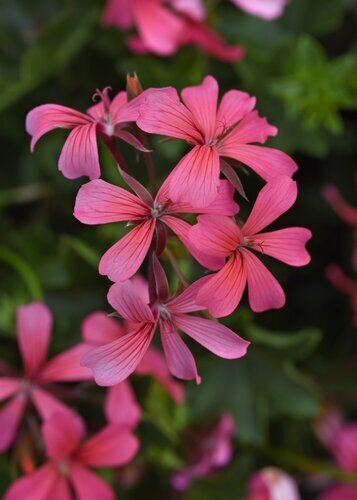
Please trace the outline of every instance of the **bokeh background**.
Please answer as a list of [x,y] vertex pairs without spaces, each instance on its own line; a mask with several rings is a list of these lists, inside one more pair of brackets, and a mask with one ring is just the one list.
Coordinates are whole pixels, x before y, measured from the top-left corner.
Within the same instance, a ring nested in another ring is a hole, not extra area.
[[[26,113],[35,106],[49,101],[85,111],[96,89],[110,85],[115,93],[125,87],[126,73],[136,72],[144,87],[172,85],[178,88],[199,83],[206,73],[217,77],[222,91],[237,87],[256,96],[259,112],[279,128],[279,135],[269,144],[290,153],[301,167],[296,176],[300,193],[296,205],[282,219],[282,226],[299,225],[309,227],[314,235],[309,245],[313,260],[307,268],[295,269],[272,261],[270,267],[288,292],[286,308],[253,316],[245,302],[225,323],[253,342],[248,357],[236,362],[221,360],[192,345],[203,380],[202,386],[187,385],[187,404],[178,408],[152,379],[133,379],[145,416],[138,430],[142,443],[131,487],[120,488],[120,498],[176,498],[168,485],[172,470],[185,460],[185,436],[188,428],[202,427],[225,409],[233,414],[236,424],[236,453],[231,464],[214,478],[197,481],[183,497],[189,499],[243,498],[247,478],[256,469],[271,463],[288,471],[299,480],[303,499],[316,498],[313,475],[323,471],[330,458],[315,436],[312,423],[325,404],[332,403],[340,407],[348,418],[357,420],[357,338],[347,297],[335,290],[324,275],[327,264],[338,263],[349,276],[356,277],[352,264],[352,228],[343,223],[321,196],[323,184],[334,183],[349,202],[356,204],[357,109],[357,3],[353,0],[291,0],[282,18],[270,23],[244,14],[227,1],[207,1],[211,23],[228,40],[246,46],[246,58],[235,64],[222,63],[188,46],[171,58],[132,55],[124,45],[124,35],[115,29],[103,29],[99,22],[104,2],[91,0],[0,0],[0,358],[18,362],[15,338],[14,316],[17,305],[43,298],[55,314],[54,353],[79,341],[81,320],[90,312],[100,309],[111,311],[106,303],[107,279],[98,275],[97,264],[100,256],[122,232],[118,224],[94,228],[81,225],[72,215],[75,196],[81,182],[64,179],[57,169],[57,161],[66,131],[55,131],[41,141],[32,155],[24,125]],[[161,176],[166,176],[186,147],[179,142],[161,143],[154,159]],[[193,280],[201,271],[173,240],[171,244],[185,275]],[[13,453],[0,456],[0,491],[4,490],[14,476]],[[104,179],[120,184],[120,177],[108,152],[100,148]],[[83,400],[75,404],[93,427],[102,417],[100,411]],[[147,182],[145,168],[129,147],[123,151],[141,180]],[[261,184],[253,175],[244,178],[249,198],[254,200]],[[243,215],[250,207],[242,200]],[[153,148],[160,144],[153,138]]]

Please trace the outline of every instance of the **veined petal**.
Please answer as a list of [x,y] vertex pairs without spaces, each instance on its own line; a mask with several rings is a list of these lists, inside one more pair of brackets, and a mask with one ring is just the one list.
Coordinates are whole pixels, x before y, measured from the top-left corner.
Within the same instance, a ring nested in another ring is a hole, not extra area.
[[191,112],[194,120],[198,129],[203,132],[204,137],[207,142],[213,139],[215,135],[217,110],[218,90],[218,82],[211,76],[206,76],[200,85],[184,88],[181,93],[183,102]]
[[123,327],[114,319],[108,316],[108,314],[104,312],[99,311],[93,313],[86,317],[82,324],[82,336],[84,341],[93,346],[100,346],[111,342],[121,337],[124,333]]
[[91,179],[96,179],[100,177],[100,167],[97,144],[96,131],[97,123],[88,123],[90,124],[76,126],[69,135],[62,149],[58,165],[59,169],[67,179],[75,179],[83,176],[87,176]]
[[90,118],[84,114],[77,111],[71,108],[54,104],[45,104],[34,108],[27,114],[26,121],[26,131],[32,136],[31,145],[31,151],[33,151],[38,140],[46,133],[57,128],[73,128],[80,125],[85,125],[92,122]]
[[129,381],[125,379],[124,381],[109,388],[106,395],[104,409],[106,417],[109,423],[118,424],[128,429],[134,429],[140,421],[141,415],[141,409],[137,401],[133,390]]
[[97,467],[118,467],[127,464],[134,456],[138,450],[139,444],[137,437],[132,434],[131,431],[119,424],[109,424],[88,440],[82,444],[75,454],[75,460],[82,464]]
[[59,474],[55,466],[51,463],[46,463],[46,464],[37,469],[31,474],[21,477],[12,483],[11,485],[4,495],[4,500],[47,500],[51,497],[51,493],[59,477]]
[[93,377],[91,370],[80,365],[82,357],[92,348],[88,345],[83,343],[75,346],[59,354],[47,362],[38,375],[37,380],[43,383],[54,382],[72,382],[86,380],[91,380]]
[[255,16],[260,17],[266,20],[273,20],[281,16],[283,12],[285,6],[289,0],[232,0],[235,5],[250,14]]
[[224,94],[219,105],[216,120],[216,135],[217,137],[225,133],[231,126],[238,124],[238,122],[254,108],[257,99],[244,92],[236,90],[230,90]]
[[305,228],[295,227],[269,232],[261,233],[254,236],[254,243],[249,247],[262,253],[273,257],[287,264],[297,267],[307,265],[311,259],[310,255],[306,249],[305,246],[307,242],[312,236],[311,231]]
[[282,175],[290,177],[297,171],[298,167],[294,160],[284,152],[273,148],[248,144],[242,144],[228,141],[229,137],[229,136],[219,145],[219,155],[225,157],[232,158],[243,163],[248,166],[267,182],[278,176]]
[[20,383],[18,379],[17,378],[7,377],[1,377],[0,380],[0,401],[4,400],[13,395],[18,391],[20,387]]
[[157,324],[142,324],[136,329],[125,335],[119,339],[109,344],[95,348],[86,355],[82,360],[82,364],[92,369],[97,384],[104,386],[111,386],[123,381],[134,371],[142,359],[150,344]]
[[52,323],[52,314],[46,305],[41,302],[34,302],[27,305],[21,306],[18,308],[16,317],[18,337],[18,342],[25,369],[27,375],[34,376],[38,371],[45,360],[47,355],[51,335]]
[[88,469],[77,462],[72,462],[70,467],[69,476],[75,492],[75,498],[78,500],[115,500],[116,495],[106,482]]
[[8,402],[3,405],[0,410],[0,452],[2,453],[11,445],[15,438],[21,417],[22,417],[25,408],[26,400],[23,395],[18,395],[13,398]]
[[50,458],[56,460],[63,460],[71,456],[74,451],[78,448],[80,442],[83,438],[85,434],[85,428],[84,423],[80,416],[70,411],[64,412],[55,412],[42,424],[42,433],[46,450],[46,455]]
[[228,147],[229,144],[236,145],[241,144],[245,144],[254,142],[265,143],[269,136],[277,136],[278,129],[268,123],[266,118],[260,118],[257,111],[251,111],[243,117],[239,124],[230,132],[222,142],[224,147]]
[[137,292],[132,282],[128,280],[127,281],[113,284],[109,290],[107,298],[112,307],[118,312],[120,316],[127,320],[139,323],[150,322],[154,322],[154,316],[149,306],[144,301]]
[[74,216],[83,223],[92,225],[123,221],[136,221],[141,220],[150,214],[150,207],[136,196],[129,192],[119,187],[106,182],[100,179],[96,179],[81,186],[77,194],[74,212]]
[[219,177],[220,173],[220,165],[217,147],[205,145],[201,146],[197,145],[181,159],[172,172],[170,176],[170,198],[175,202],[187,202],[193,207],[206,207],[212,203],[217,198],[220,181]]
[[194,242],[198,249],[210,255],[222,257],[226,257],[232,254],[236,249],[243,239],[242,232],[234,221],[228,217],[217,215],[200,215],[197,219],[198,223],[190,228],[189,237],[193,243]]
[[128,233],[108,250],[102,257],[99,266],[99,273],[108,276],[111,281],[125,281],[134,275],[141,265],[149,249],[153,236],[156,224],[154,220],[150,219],[143,222],[138,225]]
[[36,388],[31,391],[31,399],[33,403],[40,415],[43,420],[47,420],[51,415],[58,412],[61,413],[71,412],[70,408],[46,391],[38,388]]
[[285,304],[285,294],[281,286],[274,276],[270,272],[253,253],[248,250],[242,250],[242,255],[247,274],[248,290],[249,304],[254,312],[262,312],[271,309],[277,309],[282,308]]
[[245,355],[250,343],[240,337],[227,327],[217,322],[203,318],[181,314],[173,316],[174,324],[197,342],[213,353],[225,359],[236,359]]
[[205,306],[214,317],[222,317],[227,316],[233,312],[239,304],[245,288],[247,279],[245,266],[239,253],[237,251],[227,262],[219,272],[210,276],[210,280],[207,281],[197,294],[197,303]]
[[166,304],[168,308],[171,313],[185,313],[199,311],[206,308],[196,303],[197,295],[200,290],[204,284],[208,282],[211,278],[211,276],[205,276],[195,281],[195,282],[190,285],[181,293],[172,299]]
[[296,182],[286,176],[279,176],[267,183],[261,190],[258,195],[254,205],[247,220],[242,229],[243,235],[248,236],[253,235],[259,232],[274,221],[289,209],[295,203],[297,196],[297,187]]

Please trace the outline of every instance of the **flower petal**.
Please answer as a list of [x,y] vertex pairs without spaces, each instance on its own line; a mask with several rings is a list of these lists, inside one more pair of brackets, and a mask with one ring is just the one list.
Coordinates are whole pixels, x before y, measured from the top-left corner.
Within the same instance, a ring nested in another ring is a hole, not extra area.
[[0,401],[4,400],[13,395],[19,390],[20,386],[20,384],[19,379],[15,378],[7,377],[1,377],[0,380]]
[[177,11],[188,16],[192,19],[198,22],[203,22],[206,16],[206,11],[205,6],[203,0],[171,0],[172,7]]
[[230,218],[218,215],[200,215],[197,219],[198,223],[190,228],[189,236],[191,241],[196,245],[198,249],[210,255],[222,257],[226,257],[234,252],[243,239],[243,236],[241,231],[235,222]]
[[178,295],[172,299],[168,301],[166,305],[170,312],[171,313],[185,313],[199,311],[205,309],[203,306],[197,304],[197,295],[200,290],[204,284],[208,282],[211,278],[211,276],[204,276],[194,282],[190,285],[182,292]]
[[100,346],[111,342],[121,337],[124,333],[123,327],[113,318],[109,317],[107,313],[98,311],[87,316],[82,323],[82,336],[84,341],[93,346]]
[[237,124],[233,130],[228,134],[226,138],[222,141],[224,145],[231,144],[245,144],[254,142],[265,143],[269,136],[277,136],[278,129],[268,123],[266,118],[260,118],[257,111],[251,111],[243,117],[239,124]]
[[357,207],[355,207],[346,202],[341,195],[339,190],[332,184],[328,184],[323,187],[322,192],[324,198],[331,206],[334,210],[340,217],[344,221],[349,224],[353,226],[357,226]]
[[250,14],[262,18],[266,20],[273,20],[281,16],[283,12],[285,6],[288,0],[232,0],[235,5]]
[[58,165],[59,169],[67,179],[75,179],[83,176],[87,176],[91,179],[96,179],[100,177],[100,167],[97,144],[96,131],[97,123],[88,123],[90,124],[76,126],[69,135],[62,149]]
[[77,194],[74,212],[74,216],[83,223],[92,225],[123,221],[136,221],[142,219],[150,214],[150,208],[136,196],[129,192],[119,187],[106,182],[100,179],[97,179],[82,185]]
[[251,96],[247,93],[236,90],[230,90],[224,94],[218,107],[216,123],[216,136],[219,136],[226,132],[231,126],[238,124],[238,122],[254,108],[256,102],[256,98]]
[[151,342],[155,329],[156,325],[150,324],[144,324],[117,340],[109,344],[95,348],[86,355],[82,360],[82,364],[93,370],[96,383],[102,386],[111,386],[123,381],[134,371],[143,357]]
[[109,290],[107,298],[109,302],[112,306],[124,319],[139,323],[150,322],[154,322],[154,317],[150,308],[143,300],[137,292],[135,287],[131,281],[128,280],[124,282],[113,284]]
[[116,496],[114,492],[105,481],[85,467],[76,462],[72,462],[70,467],[69,476],[75,492],[75,496],[76,500],[115,500]]
[[124,381],[109,388],[106,393],[104,412],[109,423],[119,424],[128,429],[134,429],[139,423],[141,416],[141,409],[136,399],[135,394],[128,380],[124,380]]
[[102,16],[101,22],[103,26],[115,26],[121,29],[127,29],[131,27],[133,23],[133,18],[131,6],[131,0],[108,0],[105,4]]
[[25,408],[26,401],[24,396],[18,395],[10,400],[9,402],[5,403],[0,410],[0,452],[3,453],[11,445],[15,438],[19,424],[21,418]]
[[35,302],[22,306],[18,308],[16,317],[18,337],[18,342],[25,368],[26,374],[33,377],[38,371],[45,360],[47,355],[51,335],[52,323],[52,314],[45,304],[41,302]]
[[246,236],[254,235],[270,224],[289,209],[294,204],[297,197],[297,186],[295,181],[285,176],[279,176],[268,182],[260,191],[248,218],[242,229],[243,234]]
[[249,302],[250,306],[254,312],[262,312],[271,309],[279,309],[285,305],[285,294],[281,286],[274,276],[270,272],[253,253],[245,249],[242,253],[245,267],[247,272],[248,292]]
[[80,365],[81,360],[91,347],[89,345],[82,343],[60,353],[45,364],[38,377],[38,380],[43,383],[54,382],[73,382],[85,380],[90,380],[93,378],[92,371]]
[[156,224],[154,220],[150,219],[145,221],[138,225],[128,233],[108,250],[102,257],[99,266],[99,272],[103,275],[107,275],[110,280],[118,282],[125,281],[134,275],[141,265],[149,249],[153,236]]
[[40,415],[43,420],[47,419],[54,413],[61,412],[59,413],[71,412],[70,408],[46,391],[36,388],[31,391],[31,397],[32,401]]
[[48,500],[51,496],[54,487],[59,477],[56,467],[51,463],[46,463],[46,464],[37,469],[31,474],[21,477],[12,483],[12,484],[6,492],[4,496],[4,500]]
[[[342,485],[332,486],[328,488],[319,496],[319,500],[355,500],[357,497],[357,486],[354,484],[344,484]],[[298,496],[297,498],[294,500],[298,500]]]
[[42,424],[42,435],[44,440],[47,456],[54,460],[64,460],[70,457],[78,447],[85,434],[85,428],[84,423],[80,416],[70,411],[64,412],[55,412]]
[[250,343],[240,337],[227,327],[217,322],[198,317],[181,314],[173,317],[174,324],[184,332],[210,351],[219,356],[226,359],[236,359],[245,355]]

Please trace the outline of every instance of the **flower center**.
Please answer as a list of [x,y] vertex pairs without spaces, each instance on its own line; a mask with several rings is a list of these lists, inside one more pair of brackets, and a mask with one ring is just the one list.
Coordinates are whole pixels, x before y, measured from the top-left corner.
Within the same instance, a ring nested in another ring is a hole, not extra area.
[[165,209],[165,205],[162,203],[158,203],[160,204],[155,204],[153,208],[151,210],[151,217],[155,219],[159,218],[163,213]]
[[171,314],[166,305],[164,304],[160,304],[158,307],[158,311],[159,315],[162,320],[168,320],[171,318]]
[[63,476],[68,476],[69,472],[69,465],[67,461],[66,460],[62,460],[57,462],[57,467],[59,474],[61,474]]

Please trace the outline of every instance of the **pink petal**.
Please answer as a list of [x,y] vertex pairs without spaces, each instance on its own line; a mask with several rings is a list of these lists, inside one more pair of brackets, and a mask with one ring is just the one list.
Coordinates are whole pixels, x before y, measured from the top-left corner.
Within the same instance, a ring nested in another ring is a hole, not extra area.
[[132,8],[138,30],[145,45],[153,52],[160,55],[171,55],[177,50],[181,33],[184,28],[183,22],[175,15],[165,8],[159,0],[132,0]]
[[217,322],[198,317],[180,314],[173,317],[174,324],[184,332],[210,351],[219,356],[226,359],[234,359],[239,358],[245,355],[250,343],[240,337],[227,327]]
[[34,108],[27,114],[26,121],[26,131],[32,136],[31,145],[31,151],[33,151],[38,140],[46,133],[57,128],[73,128],[80,125],[82,126],[91,122],[91,119],[87,116],[71,108],[54,104],[45,104]]
[[133,147],[139,151],[146,153],[150,153],[150,150],[145,147],[139,139],[135,137],[135,135],[128,131],[117,127],[114,134],[115,136]]
[[150,308],[137,293],[135,288],[132,282],[128,280],[128,281],[113,284],[109,290],[107,298],[112,307],[118,312],[120,316],[127,320],[139,323],[144,322],[154,322],[154,317]]
[[197,294],[197,303],[205,306],[214,317],[222,317],[227,316],[233,312],[240,302],[246,285],[246,270],[241,257],[239,253],[235,253],[218,273],[210,276],[210,278]]
[[287,264],[294,266],[302,266],[306,265],[310,262],[311,258],[305,247],[308,240],[312,237],[312,233],[308,229],[296,227],[292,227],[275,231],[263,233],[254,236],[254,243],[249,247],[266,255],[269,255]]
[[257,99],[244,92],[236,90],[230,90],[224,94],[218,108],[216,123],[216,136],[219,136],[226,132],[229,128],[235,125],[254,108]]
[[124,380],[124,381],[109,388],[106,395],[104,411],[107,419],[109,423],[119,424],[128,429],[134,429],[140,421],[141,417],[141,409],[137,401],[133,390],[128,380]]
[[82,364],[93,370],[96,383],[103,386],[111,386],[123,381],[135,370],[143,357],[151,342],[156,326],[150,323],[142,325],[119,339],[107,345],[98,347],[89,352],[82,360]]
[[250,497],[247,497],[252,499],[259,498],[266,498],[276,500],[300,500],[300,496],[295,482],[292,477],[291,477],[283,471],[274,467],[266,467],[253,475],[249,482]]
[[17,378],[5,377],[1,377],[0,380],[0,401],[4,400],[13,395],[18,391],[20,387],[20,383],[18,379]]
[[180,101],[179,97],[176,90],[172,88],[167,88],[146,94],[140,109],[137,124],[141,129],[147,132],[164,135],[170,137],[183,139],[194,143],[201,142],[203,138],[200,132],[196,127],[191,113]]
[[18,395],[1,407],[0,412],[0,452],[3,453],[11,445],[14,440],[16,436],[20,420],[23,414],[25,408],[26,400],[24,396]]
[[199,22],[204,20],[206,16],[206,11],[205,6],[203,0],[171,0],[171,4],[174,9],[179,12],[188,16],[194,20]]
[[345,484],[343,485],[339,485],[330,487],[319,496],[318,500],[356,500],[357,496],[357,486],[353,484]]
[[91,347],[83,343],[84,344],[79,344],[61,353],[53,358],[45,364],[38,377],[38,380],[43,383],[54,382],[73,382],[85,380],[90,380],[93,378],[92,371],[80,365],[81,360]]
[[289,0],[232,0],[235,5],[250,14],[262,18],[266,20],[273,20],[281,16],[283,12],[284,8],[288,1]]
[[184,402],[185,398],[185,394],[182,385],[173,379],[167,367],[167,364],[165,358],[160,351],[153,347],[150,347],[147,351],[137,368],[135,373],[139,375],[152,375],[167,391],[171,396],[175,402],[179,404]]
[[269,136],[276,136],[278,132],[278,129],[268,123],[266,118],[259,117],[257,111],[251,111],[243,117],[239,124],[229,133],[223,141],[223,148],[229,144],[245,144],[254,142],[258,142],[264,144]]
[[48,392],[38,388],[31,390],[31,397],[32,401],[40,415],[43,420],[47,419],[54,413],[63,412],[63,413],[71,411],[68,406],[67,406],[49,393]]
[[197,127],[203,134],[206,143],[209,143],[215,137],[217,108],[218,92],[218,82],[211,76],[206,76],[200,85],[184,88],[181,94],[183,102],[191,112]]
[[351,205],[344,200],[341,195],[338,189],[334,185],[328,184],[323,187],[322,193],[325,199],[331,206],[340,217],[348,224],[353,226],[357,226],[357,208]]
[[18,308],[16,317],[18,337],[18,342],[25,368],[27,376],[34,376],[38,371],[46,358],[51,335],[52,323],[52,314],[46,305],[41,302],[34,302]]
[[104,26],[115,26],[121,29],[127,29],[131,27],[133,23],[133,19],[131,5],[131,0],[107,0],[103,12],[101,21]]
[[116,496],[114,492],[105,481],[85,467],[76,462],[72,462],[70,469],[70,479],[73,485],[76,500],[115,500]]
[[30,474],[22,477],[21,477],[14,482],[6,492],[4,496],[4,500],[48,500],[51,496],[54,487],[59,478],[59,474],[53,463],[47,463]]
[[148,283],[145,278],[140,275],[141,274],[137,274],[131,279],[131,283],[133,284],[135,291],[137,295],[145,304],[149,304],[150,300]]
[[111,342],[119,338],[124,334],[124,330],[122,327],[117,321],[110,317],[104,312],[94,312],[86,317],[82,324],[82,338],[88,343],[93,346],[100,346]]
[[75,179],[83,176],[87,176],[91,179],[96,179],[100,177],[100,167],[97,144],[96,131],[97,123],[88,123],[90,124],[76,126],[69,135],[62,149],[58,165],[59,169],[67,179]]
[[295,203],[297,195],[297,189],[296,182],[285,176],[279,176],[267,183],[260,191],[254,205],[248,218],[242,229],[243,235],[248,236],[253,235],[259,232],[274,221],[289,209]]
[[130,278],[137,272],[143,261],[149,249],[153,236],[156,224],[154,220],[150,219],[145,221],[138,225],[128,233],[105,253],[102,257],[99,266],[99,270],[100,274],[108,276],[111,281],[124,281]]
[[198,249],[210,255],[222,257],[226,257],[234,252],[243,239],[242,232],[233,220],[227,217],[218,215],[200,215],[197,219],[198,223],[190,229],[189,236],[192,242],[194,242]]
[[259,146],[248,144],[242,144],[234,141],[230,142],[229,134],[226,139],[220,145],[219,150],[220,156],[234,159],[247,165],[266,181],[270,181],[277,176],[284,175],[290,177],[297,171],[298,167],[293,159],[283,152],[279,150],[263,146]]
[[198,374],[195,360],[191,352],[179,335],[168,323],[161,322],[160,326],[161,330],[161,338],[169,371],[178,378],[185,380],[196,380],[197,385],[201,383],[201,378]]
[[242,253],[245,267],[247,272],[248,292],[249,302],[250,306],[254,312],[262,312],[271,309],[279,309],[285,305],[285,294],[281,286],[274,276],[270,272],[252,252],[245,250]]
[[69,482],[67,478],[67,477],[62,476],[58,476],[56,481],[51,490],[50,497],[51,500],[73,500],[72,491],[71,491]]
[[138,221],[150,215],[150,208],[136,196],[129,192],[121,188],[108,183],[102,180],[98,179],[82,185],[77,194],[74,212],[74,216],[83,223],[92,225],[123,221]]
[[70,457],[74,451],[78,448],[80,442],[83,438],[85,434],[85,429],[83,420],[76,414],[73,412],[67,411],[65,412],[55,412],[46,420],[42,426],[42,433],[45,445],[47,456],[54,460],[64,460]]
[[165,223],[178,237],[182,242],[194,258],[204,267],[211,270],[216,270],[221,268],[224,264],[224,259],[220,257],[209,255],[197,247],[196,244],[197,243],[190,239],[189,234],[191,229],[191,225],[187,222],[178,218],[169,215],[161,217],[161,221]]
[[126,464],[131,461],[134,456],[137,452],[139,447],[139,441],[131,432],[120,424],[109,424],[84,443],[82,445],[75,454],[75,460],[85,465],[96,467],[118,467]]
[[200,291],[204,284],[208,283],[212,277],[210,276],[205,276],[195,281],[195,282],[190,285],[182,292],[178,295],[169,301],[166,305],[170,313],[185,313],[199,311],[204,309],[204,307],[197,304],[197,295],[199,291]]

